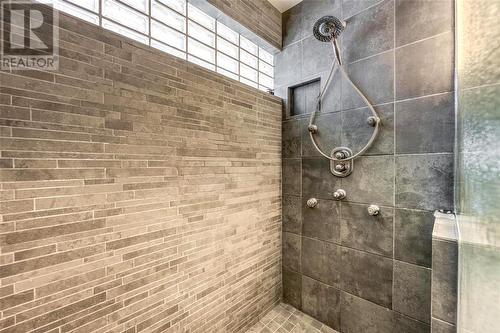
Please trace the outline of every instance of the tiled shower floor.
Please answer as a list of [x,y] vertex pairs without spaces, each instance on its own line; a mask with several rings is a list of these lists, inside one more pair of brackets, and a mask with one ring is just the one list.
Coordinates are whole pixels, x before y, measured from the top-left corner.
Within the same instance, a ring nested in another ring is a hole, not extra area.
[[321,323],[315,319],[303,313],[289,305],[282,303],[280,303],[261,319],[260,321],[247,331],[247,333],[269,333],[273,332],[282,333],[338,333],[338,332]]

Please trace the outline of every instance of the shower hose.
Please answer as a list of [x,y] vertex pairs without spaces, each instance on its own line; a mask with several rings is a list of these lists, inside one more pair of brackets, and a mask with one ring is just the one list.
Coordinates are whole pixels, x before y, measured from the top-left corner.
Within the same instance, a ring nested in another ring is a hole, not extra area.
[[[359,89],[351,80],[345,70],[342,63],[340,49],[335,38],[331,41],[334,52],[335,58],[332,64],[328,77],[323,88],[318,96],[316,106],[311,114],[308,128],[310,137],[315,148],[321,155],[332,161],[347,161],[355,159],[366,151],[373,143],[378,133],[380,124],[380,120],[373,106]],[[370,110],[372,114],[370,118],[373,122],[374,129],[368,142],[358,153],[342,158],[337,158],[324,153],[315,141],[314,135],[318,129],[314,124],[315,117],[318,110],[321,110],[322,101],[325,93],[326,92],[337,69],[339,69],[341,73],[363,100]]]

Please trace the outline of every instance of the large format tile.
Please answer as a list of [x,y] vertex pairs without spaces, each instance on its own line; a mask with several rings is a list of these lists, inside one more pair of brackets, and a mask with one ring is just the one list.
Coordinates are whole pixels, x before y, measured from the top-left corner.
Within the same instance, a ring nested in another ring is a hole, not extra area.
[[295,43],[283,49],[282,52],[276,54],[275,59],[275,86],[280,86],[296,82],[301,79],[302,55],[302,47],[300,43]]
[[394,275],[393,308],[394,310],[424,322],[430,323],[431,299],[431,271],[430,269],[398,261],[394,261]]
[[306,237],[302,237],[302,273],[306,275],[329,285],[337,287],[339,286],[341,265],[340,246],[320,240],[311,239]]
[[396,157],[396,180],[395,199],[397,207],[413,208],[433,211],[439,209],[451,210],[453,206],[453,154],[440,154],[438,155],[405,155]]
[[282,13],[282,40],[284,48],[295,42],[299,41],[302,37],[302,2]]
[[450,32],[412,44],[410,44],[396,50],[396,64],[395,75],[396,99],[399,100],[428,95],[453,91],[453,67],[454,63],[453,48],[453,34]]
[[431,268],[432,242],[432,234],[434,222],[434,217],[432,212],[426,211],[403,209],[396,209],[395,219],[394,248],[395,259]]
[[296,196],[282,196],[282,227],[283,231],[298,234],[300,234],[302,229],[302,205],[301,198]]
[[[321,107],[321,112],[325,113],[328,112],[340,111],[342,107],[341,103],[342,83],[342,74],[337,70],[334,74],[328,87],[325,91],[323,97]],[[330,74],[330,68],[327,70],[320,73],[321,83],[321,89],[323,90],[327,82],[328,78]],[[329,61],[333,62],[333,58]]]
[[439,95],[426,97],[398,102],[395,105],[396,121],[396,152],[401,154],[410,153],[430,153],[453,152],[454,146],[455,125],[454,96],[453,92]]
[[380,3],[361,13],[353,17],[348,21],[346,29],[341,35],[342,43],[343,58],[344,62],[348,63],[395,48],[394,47],[394,1],[386,1]]
[[325,200],[319,199],[317,207],[309,208],[306,204],[307,198],[303,198],[301,206],[303,219],[302,228],[302,235],[312,238],[315,238],[336,243],[340,243],[340,203],[333,200]]
[[302,161],[303,166],[302,169],[302,179],[303,197],[307,199],[312,197],[328,199],[332,199],[333,192],[340,187],[341,182],[340,178],[336,177],[331,173],[329,161],[323,157],[315,157],[313,158],[303,158]]
[[308,277],[304,276],[302,280],[302,311],[308,314],[331,327],[335,329],[340,329],[340,291],[337,289]]
[[420,1],[396,0],[396,47],[430,37],[453,29],[454,0]]
[[[368,125],[367,119],[373,115],[368,106],[364,108],[348,110],[341,112],[342,120],[342,146],[350,148],[355,153],[359,152],[369,141],[373,133],[374,128]],[[370,155],[393,154],[394,150],[394,103],[379,106],[375,106],[376,113],[381,120],[379,127],[379,131],[372,145],[363,155]]]
[[300,159],[282,159],[282,191],[283,195],[290,195],[301,196],[301,164],[302,164]]
[[341,244],[353,248],[377,254],[392,257],[393,237],[393,228],[394,208],[382,207],[379,215],[375,216],[370,216],[367,212],[367,204],[355,204],[343,202],[341,212]]
[[[365,96],[371,104],[380,104],[392,102],[394,98],[394,51],[389,51],[352,63],[347,66],[347,71],[350,78],[357,87]],[[342,108],[345,109],[365,107],[366,105],[363,100],[348,81],[344,78],[342,84]]]
[[346,191],[347,195],[345,200],[351,202],[358,202],[382,205],[393,205],[394,199],[394,156],[383,155],[385,156],[365,156],[355,159],[354,164],[354,169],[351,175],[342,179],[342,188]]
[[433,318],[432,319],[432,325],[431,323],[432,329],[432,333],[456,333],[457,331],[455,325]]
[[392,333],[430,333],[431,331],[430,325],[414,319],[404,315],[397,312],[393,312],[394,320],[393,328]]
[[457,300],[458,274],[458,246],[456,242],[452,242],[440,240],[433,240],[432,264],[433,268],[432,273],[432,316],[452,324],[456,324]]
[[391,307],[392,301],[392,278],[393,268],[392,259],[386,258],[381,256],[342,247],[341,283],[341,289],[373,302],[387,307]]
[[[331,113],[327,114],[320,114],[316,116],[313,123],[318,127],[318,131],[314,135],[315,142],[324,153],[329,155],[334,148],[340,146],[341,142],[341,136],[342,126],[340,113]],[[309,118],[301,120],[302,153],[302,156],[322,156],[316,149],[313,144],[308,129],[309,122]]]
[[[318,41],[313,35],[307,37],[302,40],[302,52],[303,56],[302,69],[302,77],[308,77],[312,75],[318,75],[322,72],[328,70],[331,66],[332,62],[334,59],[334,52],[331,43],[324,42]],[[311,31],[312,33],[312,26]]]
[[352,16],[363,11],[364,10],[369,8],[370,7],[375,5],[375,4],[383,2],[385,0],[342,0],[342,4],[343,16],[344,19],[348,19]]
[[301,141],[300,124],[298,120],[290,120],[282,123],[282,154],[283,158],[296,158],[300,157],[301,153]]
[[393,332],[393,314],[391,310],[373,303],[361,298],[342,292],[341,295],[341,332],[346,333],[389,333]]
[[282,251],[282,265],[286,268],[293,271],[300,272],[301,250],[301,237],[302,236],[287,232],[283,232]]
[[284,267],[282,270],[283,298],[283,301],[297,308],[301,308],[302,280],[302,274],[288,270]]

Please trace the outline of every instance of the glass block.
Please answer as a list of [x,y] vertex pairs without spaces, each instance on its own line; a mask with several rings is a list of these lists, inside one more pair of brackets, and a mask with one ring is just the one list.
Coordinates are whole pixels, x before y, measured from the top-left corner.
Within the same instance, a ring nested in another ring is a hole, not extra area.
[[239,44],[239,34],[226,26],[223,24],[219,22],[217,22],[217,33],[218,35],[223,37],[227,40],[237,45]]
[[243,78],[245,77],[240,77],[240,82],[241,82],[250,86],[255,87],[253,88],[258,88],[258,84],[257,83],[250,80]]
[[149,28],[148,17],[115,1],[111,0],[104,0],[103,5],[103,15],[108,18],[125,26],[145,34],[149,34]]
[[191,38],[188,38],[188,50],[189,54],[195,55],[197,57],[203,60],[207,61],[211,63],[215,63],[215,50]]
[[240,50],[240,61],[256,69],[258,68],[258,61],[257,57],[254,56],[247,52],[243,50]]
[[274,56],[270,53],[259,47],[259,58],[267,63],[271,65],[274,65]]
[[165,52],[185,60],[186,58],[186,53],[181,51],[162,43],[155,40],[151,40],[151,46]]
[[273,89],[274,87],[274,81],[271,77],[264,75],[266,74],[260,73],[259,74],[259,84],[266,86],[268,88]]
[[191,55],[188,55],[188,61],[189,61],[196,64],[206,68],[210,70],[215,71],[215,65],[211,64],[196,57]]
[[162,42],[181,50],[186,51],[186,35],[168,27],[156,21],[152,20],[151,25],[152,33],[151,31],[151,36],[155,39]]
[[253,81],[257,82],[257,71],[254,69],[241,63],[240,66],[240,75],[244,77]]
[[189,20],[188,25],[188,35],[204,43],[213,47],[215,47],[215,33],[211,32],[203,27]]
[[259,71],[271,77],[274,77],[274,67],[273,67],[267,63],[261,60],[259,60]]
[[234,73],[238,73],[239,65],[238,61],[232,58],[227,56],[220,52],[217,52],[217,65]]
[[[99,0],[65,0],[72,3],[73,3],[77,5],[93,12],[98,13],[99,11]],[[57,1],[55,2],[54,3],[56,8],[57,8],[57,4],[64,3],[61,1]]]
[[217,50],[218,50],[234,58],[238,59],[239,51],[239,47],[227,41],[220,37],[217,37]]
[[102,21],[102,27],[108,29],[117,33],[135,40],[145,44],[149,44],[149,39],[148,37],[137,32],[133,30],[127,28],[108,20],[104,19]]
[[258,46],[244,37],[242,36],[240,36],[240,47],[244,49],[252,54],[256,56],[258,55]]
[[174,10],[184,15],[186,14],[186,1],[184,0],[150,0],[153,1],[158,1],[164,4]]
[[124,3],[142,12],[147,13],[149,12],[149,10],[148,6],[149,0],[119,0]]
[[73,5],[63,2],[59,1],[54,3],[54,7],[59,10],[94,24],[99,25],[99,19],[98,15],[97,15]]
[[163,5],[157,2],[153,2],[152,7],[152,12],[151,16],[158,20],[162,23],[174,28],[185,33],[186,31],[186,21],[185,23],[186,18],[183,16]]
[[215,29],[215,19],[205,13],[191,4],[188,4],[188,17],[203,26],[212,31],[216,30]]
[[226,70],[222,68],[218,67],[217,70],[218,73],[223,74],[223,75],[233,79],[238,80],[238,75]]

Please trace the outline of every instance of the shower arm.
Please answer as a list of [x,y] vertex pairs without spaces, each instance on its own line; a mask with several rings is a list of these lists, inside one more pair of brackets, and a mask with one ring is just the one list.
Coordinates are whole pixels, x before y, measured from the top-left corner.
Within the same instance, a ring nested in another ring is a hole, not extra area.
[[370,148],[374,141],[378,133],[379,129],[380,119],[374,108],[363,93],[362,93],[350,79],[342,65],[340,49],[335,38],[333,38],[331,42],[335,55],[335,59],[333,63],[327,79],[323,88],[318,96],[316,108],[314,110],[311,115],[308,128],[312,128],[315,119],[316,111],[321,108],[322,101],[325,93],[328,88],[335,73],[339,69],[342,74],[363,100],[370,110],[374,120],[374,130],[367,144],[357,153],[347,157],[338,159],[334,156],[329,156],[322,151],[317,144],[314,138],[314,131],[309,130],[309,134],[314,147],[324,157],[332,161],[348,161],[353,160],[363,154],[366,150]]

